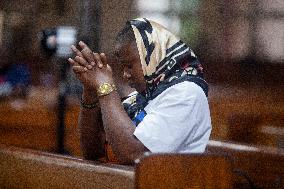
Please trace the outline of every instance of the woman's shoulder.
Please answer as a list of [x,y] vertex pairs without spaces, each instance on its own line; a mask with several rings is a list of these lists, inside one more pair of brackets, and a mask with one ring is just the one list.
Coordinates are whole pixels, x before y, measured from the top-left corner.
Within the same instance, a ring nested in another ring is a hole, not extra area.
[[180,90],[186,92],[190,91],[193,92],[193,91],[196,92],[203,92],[202,88],[195,83],[190,81],[185,81],[178,83],[170,87],[171,88],[173,89],[171,90]]
[[163,92],[169,93],[175,96],[179,96],[182,97],[183,95],[186,96],[205,96],[205,94],[200,86],[199,87],[196,83],[188,81],[185,81],[178,83],[170,87]]
[[188,81],[185,81],[178,83],[170,87],[165,90],[152,101],[156,102],[175,101],[176,103],[188,100],[193,101],[191,100],[202,98],[206,98],[205,94],[202,89],[202,88],[193,82]]

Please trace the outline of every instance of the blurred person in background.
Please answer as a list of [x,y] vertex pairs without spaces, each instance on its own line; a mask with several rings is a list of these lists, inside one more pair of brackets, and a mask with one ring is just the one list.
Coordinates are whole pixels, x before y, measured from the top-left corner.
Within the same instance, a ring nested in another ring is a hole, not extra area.
[[11,64],[2,69],[1,73],[0,74],[0,95],[1,97],[5,97],[10,96],[19,98],[26,97],[28,92],[29,87],[31,82],[30,79],[30,73],[28,68],[27,65],[23,64]]

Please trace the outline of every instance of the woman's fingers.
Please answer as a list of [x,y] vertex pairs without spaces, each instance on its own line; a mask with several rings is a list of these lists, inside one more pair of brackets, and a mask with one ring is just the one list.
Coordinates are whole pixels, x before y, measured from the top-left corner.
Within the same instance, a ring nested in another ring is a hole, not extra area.
[[95,60],[99,68],[103,68],[103,65],[100,54],[96,53],[93,53],[93,54],[95,58]]
[[74,72],[74,73],[78,74],[83,73],[87,71],[87,68],[82,66],[73,66],[72,69]]
[[80,64],[71,58],[68,58],[68,62],[69,62],[71,66],[80,66]]
[[94,60],[94,59],[92,51],[88,48],[83,48],[85,49],[82,49],[81,53],[82,53],[84,58],[86,59],[89,64],[90,64],[95,61]]
[[88,63],[94,62],[95,61],[93,55],[92,51],[84,42],[80,41],[79,44],[82,49],[81,54],[82,52],[83,57],[88,61]]
[[91,63],[92,66],[95,66],[95,62],[92,51],[91,50],[84,42],[80,41],[79,44],[80,48],[82,49],[81,51],[78,49],[73,45],[71,47],[72,50],[76,55],[77,56],[84,58],[87,62],[89,64]]
[[79,43],[79,47],[80,46],[82,50],[81,52],[84,58],[90,63],[95,61],[93,55],[92,51],[91,50],[84,42],[80,41]]
[[107,58],[105,54],[106,53],[100,53],[101,60],[104,65],[107,65]]
[[78,56],[77,55],[74,59],[75,61],[79,63],[79,65],[86,67],[87,69],[91,69],[94,67],[90,65],[89,65],[87,61],[83,58]]
[[71,48],[72,50],[76,55],[77,56],[83,57],[83,54],[73,45],[71,45]]
[[74,68],[74,72],[83,72],[84,70],[80,67],[85,67],[86,71],[87,69],[91,70],[93,67],[97,65],[100,68],[107,67],[107,59],[105,54],[103,53],[93,53],[91,50],[84,42],[80,41],[79,44],[80,48],[82,48],[82,50],[80,51],[73,45],[72,44],[71,48],[76,55],[77,56],[73,59],[69,58],[68,60],[70,63]]
[[74,66],[78,64],[71,58],[68,58],[68,62],[69,62],[71,66]]
[[98,54],[100,53],[92,53],[91,49],[83,42],[81,40],[79,43],[80,48],[82,48],[82,50],[81,52],[84,58],[86,59],[87,63],[91,65],[91,66],[95,66],[97,63],[97,65],[99,68],[103,68],[103,66],[107,65],[106,55],[104,53]]
[[[71,58],[68,58],[68,60],[71,66],[75,67],[80,67],[84,68],[85,71],[89,69],[86,67],[81,66],[81,64]],[[75,58],[76,58],[76,57],[75,56]],[[78,68],[76,68],[76,69],[77,69]]]
[[79,45],[81,48],[81,49],[88,48],[88,47],[82,40],[81,42],[80,40]]

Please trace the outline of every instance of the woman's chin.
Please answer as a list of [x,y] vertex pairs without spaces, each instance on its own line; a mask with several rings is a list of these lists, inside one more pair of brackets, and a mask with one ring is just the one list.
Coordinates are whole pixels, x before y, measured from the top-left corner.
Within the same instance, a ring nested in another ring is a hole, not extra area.
[[140,92],[141,91],[139,86],[138,86],[135,84],[132,83],[128,85],[130,86],[130,87],[135,89],[136,91]]
[[140,93],[145,91],[146,89],[146,85],[145,85],[141,83],[129,83],[129,85],[130,87],[135,89],[136,91]]

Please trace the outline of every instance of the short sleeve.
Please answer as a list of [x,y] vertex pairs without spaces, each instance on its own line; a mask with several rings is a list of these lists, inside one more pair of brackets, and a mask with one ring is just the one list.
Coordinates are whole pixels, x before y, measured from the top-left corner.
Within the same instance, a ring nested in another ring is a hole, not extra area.
[[[211,130],[211,124],[209,108],[207,99],[201,88],[194,83],[186,81],[175,85],[167,89],[152,101],[145,108],[147,114],[142,121],[137,127],[134,134],[151,152],[185,152],[204,151],[206,145],[208,141]],[[197,150],[192,148],[201,148],[201,150]]]

